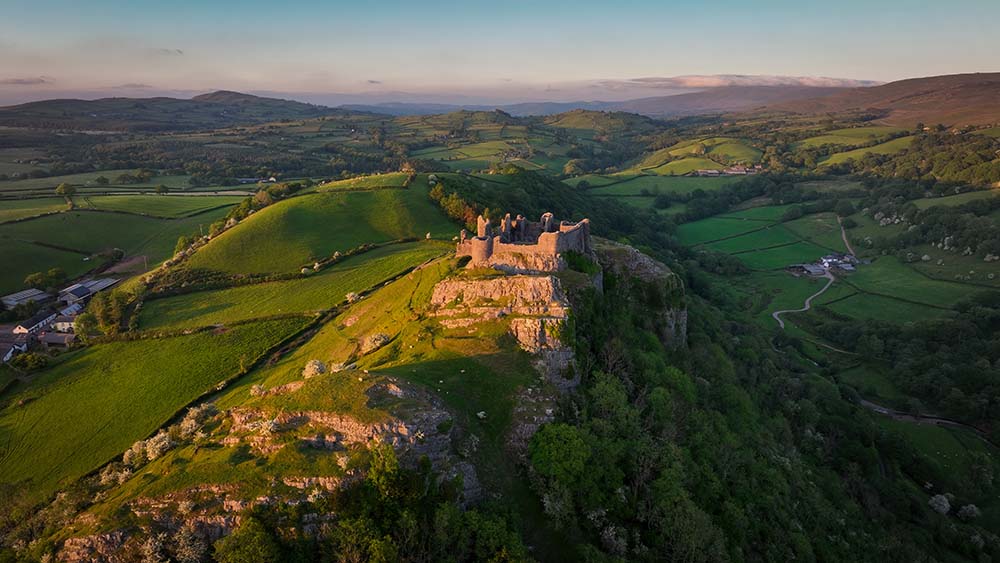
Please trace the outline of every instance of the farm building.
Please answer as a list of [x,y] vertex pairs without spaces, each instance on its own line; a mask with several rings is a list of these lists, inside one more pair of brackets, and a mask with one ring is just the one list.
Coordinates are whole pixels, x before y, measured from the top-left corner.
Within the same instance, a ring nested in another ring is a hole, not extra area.
[[54,331],[61,333],[72,333],[75,329],[75,316],[65,315],[59,315],[52,321],[51,326]]
[[53,297],[49,294],[37,289],[28,289],[2,297],[2,302],[5,307],[9,309],[31,302],[42,303]]
[[69,305],[82,304],[96,293],[114,285],[118,282],[118,279],[112,278],[98,278],[74,284],[60,291],[59,296],[59,300]]
[[83,304],[75,303],[64,308],[58,311],[60,316],[72,316],[74,317],[84,310]]
[[34,334],[44,329],[48,328],[49,324],[56,318],[56,314],[50,311],[43,311],[36,314],[30,318],[16,325],[13,330],[13,334]]
[[826,269],[822,266],[815,264],[797,264],[787,267],[789,271],[795,274],[802,275],[821,276],[826,274]]
[[44,348],[67,348],[76,342],[76,335],[72,334],[53,332],[44,332],[38,335],[38,341]]

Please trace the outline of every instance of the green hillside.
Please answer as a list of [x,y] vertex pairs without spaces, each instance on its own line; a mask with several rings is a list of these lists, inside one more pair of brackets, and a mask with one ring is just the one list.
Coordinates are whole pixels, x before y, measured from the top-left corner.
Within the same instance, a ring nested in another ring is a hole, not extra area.
[[331,256],[335,252],[344,252],[363,244],[384,242],[411,237],[422,238],[429,232],[435,238],[451,238],[457,231],[457,227],[447,219],[428,197],[425,181],[419,181],[405,189],[391,189],[357,192],[330,192],[304,195],[274,204],[255,214],[220,236],[195,254],[185,265],[192,269],[201,268],[230,273],[293,272],[306,265]]

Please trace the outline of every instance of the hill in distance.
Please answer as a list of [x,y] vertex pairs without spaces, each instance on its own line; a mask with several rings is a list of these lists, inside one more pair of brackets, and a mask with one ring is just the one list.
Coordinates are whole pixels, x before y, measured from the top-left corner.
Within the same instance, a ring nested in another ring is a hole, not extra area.
[[301,119],[344,114],[347,110],[330,108],[296,101],[262,97],[230,91],[218,91],[186,99],[164,97],[146,98],[106,98],[94,100],[63,99],[47,100],[0,108],[0,125],[6,126],[54,129],[160,132],[220,128],[242,125],[249,125],[291,119]]
[[920,122],[931,124],[939,123],[953,126],[990,124],[1000,122],[1000,73],[972,73],[910,79],[893,82],[878,86],[846,89],[826,96],[786,101],[772,105],[767,109],[807,114],[840,113],[855,111],[878,111],[885,116],[880,120],[890,125],[911,126]]
[[575,110],[614,111],[635,113],[651,117],[674,117],[751,110],[763,106],[786,101],[820,97],[845,90],[839,87],[788,85],[773,86],[722,86],[695,92],[622,101],[527,102],[497,106],[485,105],[460,105],[395,102],[382,104],[358,104],[339,106],[344,109],[396,115],[423,115],[449,112],[461,109],[472,110],[500,109],[514,116],[545,115],[559,114]]

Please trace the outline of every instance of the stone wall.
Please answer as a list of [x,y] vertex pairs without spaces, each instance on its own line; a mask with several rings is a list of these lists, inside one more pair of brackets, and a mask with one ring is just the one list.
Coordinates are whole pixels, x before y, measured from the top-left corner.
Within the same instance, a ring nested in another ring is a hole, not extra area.
[[593,251],[590,236],[590,226],[588,218],[576,223],[563,221],[557,224],[551,214],[545,214],[540,222],[529,222],[520,216],[512,223],[509,214],[504,218],[499,235],[493,235],[489,221],[479,217],[477,237],[466,238],[464,230],[456,249],[456,256],[471,256],[469,267],[491,267],[511,273],[540,273],[561,271],[567,267],[560,254],[571,251],[592,256]]

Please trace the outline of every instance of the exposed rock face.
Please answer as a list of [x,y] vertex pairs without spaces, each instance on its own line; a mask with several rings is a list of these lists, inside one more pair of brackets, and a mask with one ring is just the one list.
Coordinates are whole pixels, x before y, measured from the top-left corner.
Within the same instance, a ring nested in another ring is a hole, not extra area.
[[446,328],[456,328],[509,317],[509,331],[515,338],[521,348],[539,358],[539,370],[554,384],[562,388],[575,386],[579,380],[575,377],[565,377],[572,374],[574,355],[569,343],[564,341],[563,335],[570,315],[569,303],[558,278],[554,276],[513,275],[481,279],[445,279],[435,286],[431,299],[432,312]]
[[687,311],[684,305],[684,290],[682,280],[665,265],[632,247],[607,240],[595,238],[595,249],[599,260],[606,273],[614,274],[628,285],[644,284],[653,292],[659,295],[663,303],[649,311],[650,319],[653,328],[667,348],[675,348],[687,346]]
[[107,533],[76,538],[71,538],[66,540],[60,553],[58,559],[68,563],[109,561],[110,556],[122,547],[129,536],[122,530],[116,530]]

